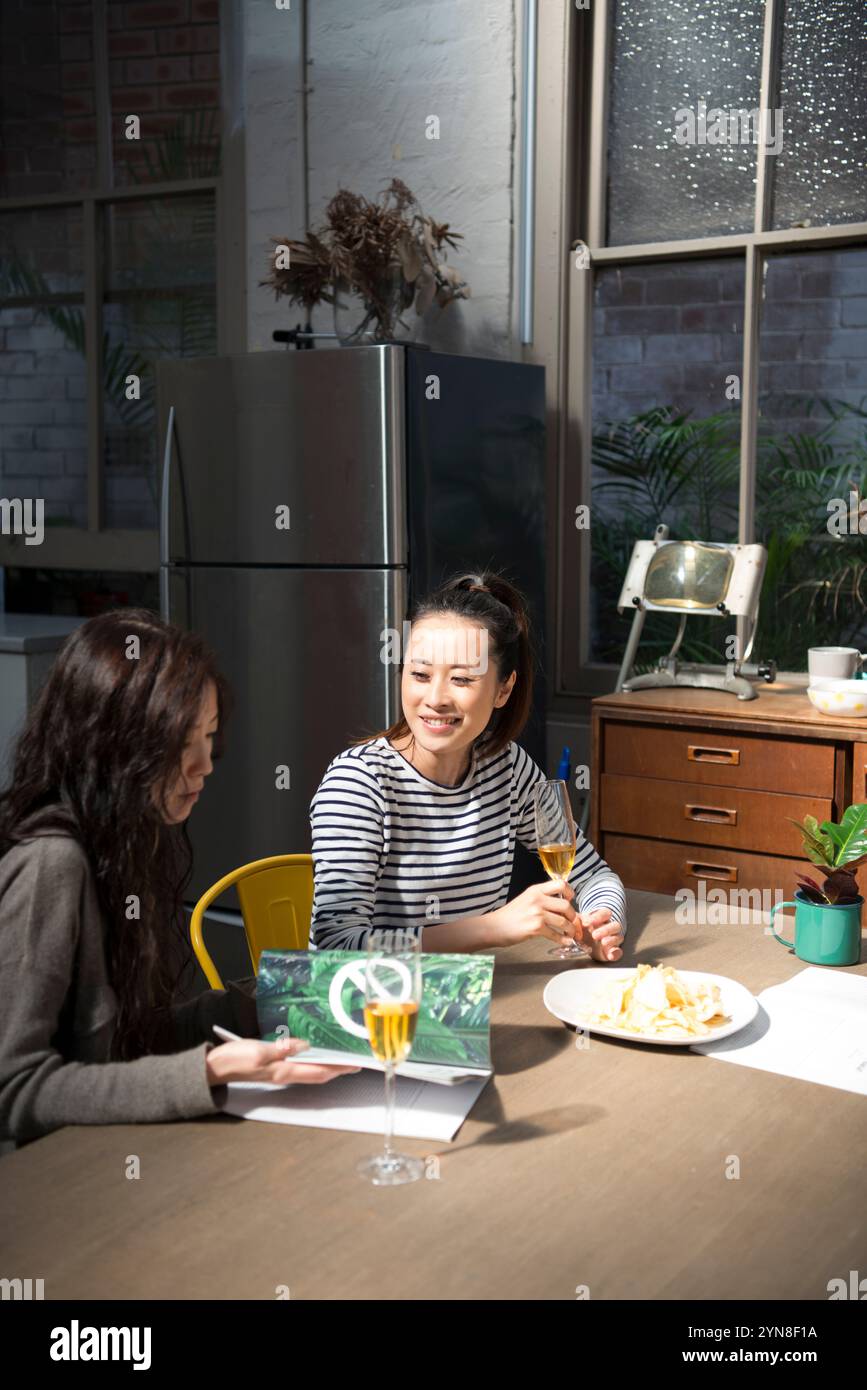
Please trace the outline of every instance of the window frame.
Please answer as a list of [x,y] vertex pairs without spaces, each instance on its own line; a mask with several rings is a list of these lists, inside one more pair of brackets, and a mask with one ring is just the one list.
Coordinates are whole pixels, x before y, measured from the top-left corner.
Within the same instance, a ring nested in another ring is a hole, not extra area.
[[[572,234],[560,238],[559,280],[562,310],[559,350],[563,364],[558,383],[559,439],[555,447],[556,479],[548,497],[556,498],[556,602],[551,664],[552,713],[574,711],[576,702],[610,691],[617,666],[589,660],[591,532],[573,528],[574,506],[591,500],[593,269],[718,256],[737,256],[745,265],[745,285],[741,406],[739,542],[748,544],[754,539],[760,319],[763,269],[769,255],[776,252],[867,244],[867,222],[775,230],[770,229],[771,173],[764,144],[758,143],[753,230],[745,233],[610,247],[605,242],[609,86],[615,0],[598,0],[588,12],[577,11],[571,0],[561,0],[559,19],[567,57],[560,74],[559,113],[565,151],[563,163],[572,173],[563,183],[563,210]],[[759,108],[772,108],[771,94],[778,91],[784,0],[765,0]],[[538,335],[533,360],[552,359],[552,344]],[[574,252],[584,244],[589,252],[589,272],[576,268]],[[552,64],[551,37],[540,53],[540,64]],[[575,173],[581,156],[586,156],[586,173],[582,180]],[[805,674],[784,672],[782,678],[806,682]],[[537,198],[537,217],[546,215]]]
[[[107,0],[91,0],[97,167],[94,187],[83,191],[29,196],[0,197],[0,213],[38,211],[49,208],[80,208],[82,215],[83,290],[81,296],[84,311],[87,449],[87,526],[47,526],[41,546],[24,546],[21,537],[0,536],[0,566],[100,571],[157,572],[159,564],[159,533],[157,528],[126,529],[105,527],[102,358],[103,311],[106,300],[103,273],[103,210],[113,204],[211,192],[215,200],[217,353],[243,351],[246,343],[246,277],[243,138],[234,136],[240,114],[240,84],[230,78],[243,54],[243,0],[219,0],[221,157],[219,176],[114,187],[108,45]],[[14,308],[37,302],[24,298],[7,301]]]

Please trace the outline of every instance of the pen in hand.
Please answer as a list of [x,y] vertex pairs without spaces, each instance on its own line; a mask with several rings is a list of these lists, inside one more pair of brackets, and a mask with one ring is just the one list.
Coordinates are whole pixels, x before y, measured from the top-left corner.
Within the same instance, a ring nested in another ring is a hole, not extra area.
[[[235,1041],[252,1041],[227,1029],[220,1025],[214,1024],[211,1029],[221,1040],[230,1042]],[[302,1049],[307,1049],[310,1045],[302,1039],[290,1039],[287,1037],[283,1037],[277,1040],[277,1046],[282,1042],[286,1047],[291,1040],[296,1045],[294,1050],[296,1054]]]
[[[225,1041],[251,1041],[219,1025],[214,1024],[212,1027],[214,1033],[221,1039]],[[301,1039],[293,1039],[298,1048],[306,1048],[310,1045]],[[284,1041],[288,1043],[289,1039],[287,1037]],[[278,1044],[282,1039],[278,1039]]]
[[214,1033],[223,1040],[228,1041],[242,1041],[241,1036],[219,1025],[214,1024],[212,1027]]

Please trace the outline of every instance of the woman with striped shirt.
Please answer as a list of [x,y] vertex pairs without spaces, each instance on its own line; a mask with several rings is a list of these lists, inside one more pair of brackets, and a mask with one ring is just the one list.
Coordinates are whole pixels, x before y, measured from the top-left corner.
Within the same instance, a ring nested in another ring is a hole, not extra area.
[[317,949],[364,949],[371,928],[422,930],[425,951],[479,951],[539,936],[563,945],[570,937],[589,947],[595,960],[619,960],[625,927],[624,885],[579,832],[576,860],[567,881],[541,881],[507,902],[516,839],[536,853],[533,788],[545,775],[515,740],[524,728],[531,708],[533,659],[526,608],[519,592],[499,575],[464,575],[449,581],[413,611],[401,682],[402,716],[392,727],[341,752],[330,764],[311,803],[315,887],[310,944]]

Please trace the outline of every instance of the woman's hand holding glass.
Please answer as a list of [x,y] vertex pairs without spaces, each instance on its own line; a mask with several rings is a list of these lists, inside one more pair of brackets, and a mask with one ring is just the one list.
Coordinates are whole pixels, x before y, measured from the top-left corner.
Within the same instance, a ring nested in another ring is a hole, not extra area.
[[491,945],[513,945],[535,936],[544,937],[563,947],[572,939],[584,947],[596,961],[618,961],[622,956],[623,929],[608,909],[598,909],[585,913],[577,912],[572,905],[574,892],[566,883],[555,881],[533,885],[503,907],[488,915],[496,925],[496,938]]
[[532,885],[501,908],[489,914],[497,929],[497,944],[512,945],[533,937],[544,937],[561,946],[580,937],[581,918],[572,905],[573,891],[564,880],[554,880]]

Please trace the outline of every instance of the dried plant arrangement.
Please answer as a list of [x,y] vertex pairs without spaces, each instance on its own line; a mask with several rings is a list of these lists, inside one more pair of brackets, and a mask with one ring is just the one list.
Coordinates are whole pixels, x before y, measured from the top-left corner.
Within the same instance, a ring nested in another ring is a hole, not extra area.
[[269,274],[261,283],[309,312],[316,303],[338,304],[340,290],[356,293],[363,300],[365,316],[346,341],[357,341],[373,325],[373,337],[379,342],[393,337],[397,324],[407,327],[400,315],[414,305],[417,316],[424,314],[434,301],[443,308],[455,300],[470,298],[470,286],[444,258],[444,248],[455,249],[463,236],[426,214],[408,187],[396,177],[374,202],[341,188],[327,205],[325,224],[307,232],[303,241],[272,238],[273,248],[269,255]]

